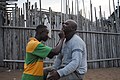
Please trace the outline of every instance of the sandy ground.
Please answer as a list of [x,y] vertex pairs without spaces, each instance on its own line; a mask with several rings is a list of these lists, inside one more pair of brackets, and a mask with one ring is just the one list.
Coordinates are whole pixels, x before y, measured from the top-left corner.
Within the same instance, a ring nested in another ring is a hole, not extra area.
[[[84,80],[120,80],[120,67],[118,68],[114,68],[116,67],[112,68],[108,68],[96,69],[89,69],[87,73],[84,78]],[[21,78],[22,72],[24,71],[20,70],[11,70],[3,68],[0,68],[0,80],[20,80]]]

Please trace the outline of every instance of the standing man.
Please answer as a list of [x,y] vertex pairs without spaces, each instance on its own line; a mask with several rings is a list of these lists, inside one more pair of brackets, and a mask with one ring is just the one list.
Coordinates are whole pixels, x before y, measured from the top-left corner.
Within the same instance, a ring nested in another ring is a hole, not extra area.
[[66,40],[65,39],[65,43],[63,44],[61,52],[57,57],[53,66],[54,70],[53,71],[49,73],[48,80],[59,80],[57,79],[62,80],[83,80],[83,77],[84,75],[87,71],[87,60],[86,45],[84,41],[78,36],[75,34],[77,29],[77,23],[73,20],[67,20],[63,25],[63,26],[62,30],[64,31]]
[[22,76],[22,80],[43,80],[43,59],[47,57],[50,58],[51,58],[59,53],[62,47],[63,41],[64,41],[64,37],[65,37],[63,32],[62,31],[59,35],[60,39],[58,43],[55,48],[51,49],[53,48],[47,46],[42,43],[42,41],[46,41],[48,38],[48,34],[49,32],[46,26],[42,25],[38,25],[36,28],[36,32],[35,37],[30,38],[30,40],[27,45],[26,48],[26,54],[24,67],[24,71]]

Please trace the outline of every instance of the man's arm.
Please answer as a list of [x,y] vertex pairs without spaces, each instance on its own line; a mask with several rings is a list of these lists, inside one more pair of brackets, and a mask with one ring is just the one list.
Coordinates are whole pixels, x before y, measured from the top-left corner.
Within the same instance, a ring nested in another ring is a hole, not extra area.
[[58,70],[52,71],[49,77],[48,76],[48,80],[52,80],[52,79],[56,80],[63,76],[67,75],[74,72],[77,68],[79,66],[80,60],[78,60],[82,58],[82,57],[80,52],[76,52],[76,51],[72,53],[73,55],[72,56],[72,60],[68,65],[63,68]]
[[61,77],[69,74],[75,71],[79,65],[82,58],[82,52],[78,51],[74,51],[72,54],[72,61],[67,65],[63,68],[58,70],[57,71]]
[[64,40],[65,36],[63,31],[62,30],[59,34],[60,39],[56,46],[51,50],[47,57],[52,58],[54,57],[52,56],[58,55],[60,53]]
[[61,65],[63,56],[60,54],[56,57],[56,58],[53,65],[53,68],[57,70],[60,66]]

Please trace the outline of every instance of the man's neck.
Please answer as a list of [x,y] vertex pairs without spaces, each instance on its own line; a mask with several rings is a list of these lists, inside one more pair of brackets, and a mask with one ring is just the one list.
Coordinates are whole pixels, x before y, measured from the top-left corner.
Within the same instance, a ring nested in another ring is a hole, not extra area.
[[66,36],[66,42],[70,40],[73,36],[75,34],[75,30],[74,32],[67,33]]
[[40,43],[41,39],[40,40],[38,36],[35,36],[35,37]]

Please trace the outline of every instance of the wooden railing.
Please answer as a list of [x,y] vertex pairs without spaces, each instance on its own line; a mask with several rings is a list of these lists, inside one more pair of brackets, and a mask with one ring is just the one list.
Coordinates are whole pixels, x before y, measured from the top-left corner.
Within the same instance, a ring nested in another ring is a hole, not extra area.
[[[87,54],[88,64],[88,68],[94,68],[111,67],[119,67],[120,65],[120,33],[106,32],[88,31],[77,31],[77,34],[85,41],[87,48]],[[25,48],[30,36],[31,37],[34,36],[35,32],[35,28],[31,28],[13,27],[3,27],[1,28],[3,32],[1,32],[2,34],[2,39],[1,46],[2,44],[2,49],[1,56],[3,53],[3,60],[5,63],[3,64],[7,67],[12,68],[23,68],[23,62],[25,55]],[[57,42],[59,38],[57,34],[58,34],[59,30],[52,30],[52,38],[48,40],[45,44],[49,46],[54,47]],[[48,63],[53,64],[50,62],[53,62],[53,59],[47,59],[47,60],[51,61],[47,63],[48,65]]]

